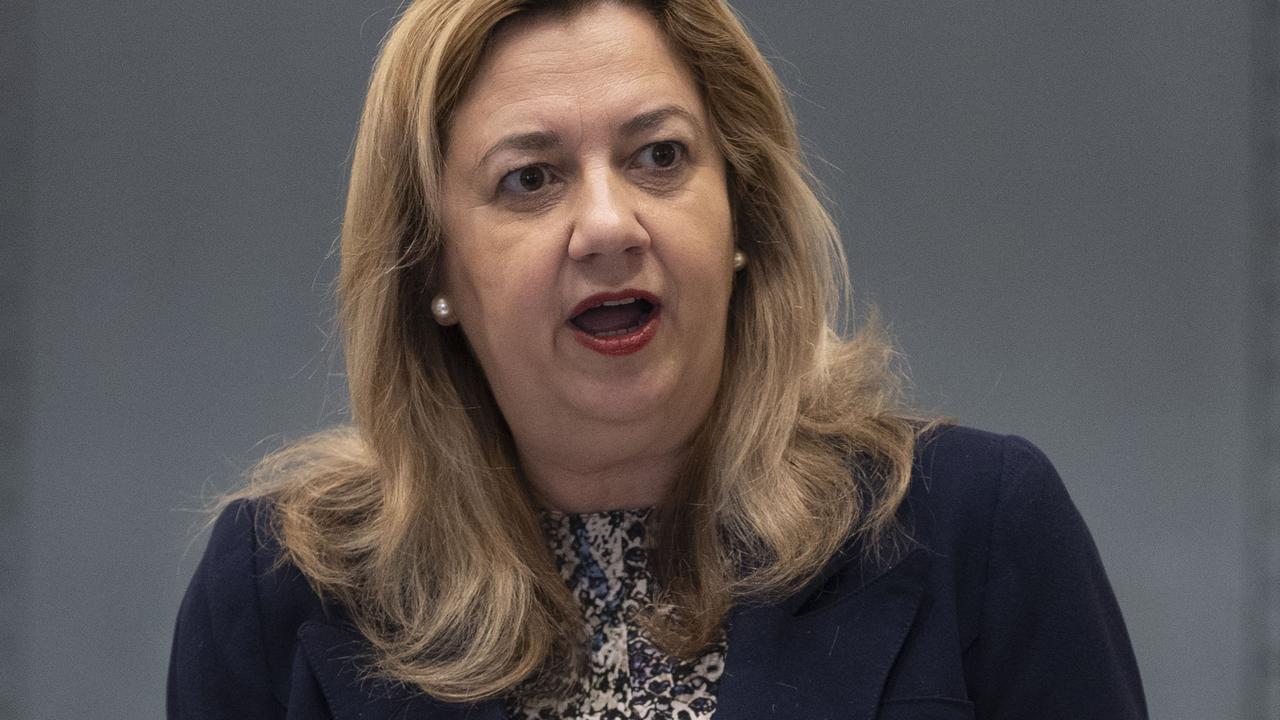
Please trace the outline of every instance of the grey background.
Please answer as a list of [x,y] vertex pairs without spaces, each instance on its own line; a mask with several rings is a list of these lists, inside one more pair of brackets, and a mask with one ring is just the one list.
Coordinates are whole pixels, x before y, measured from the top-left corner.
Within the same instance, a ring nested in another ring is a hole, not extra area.
[[[1093,531],[1128,621],[1155,718],[1277,718],[1277,576],[1276,486],[1280,484],[1277,346],[1280,226],[1276,225],[1276,2],[1191,0],[1122,3],[930,0],[783,3],[736,2],[785,79],[846,239],[860,302],[874,301],[894,324],[923,406],[976,426],[1028,436],[1052,456]],[[0,7],[0,494],[0,718],[161,717],[168,648],[178,601],[203,546],[198,509],[270,447],[342,418],[341,355],[329,340],[330,289],[348,156],[370,63],[396,5],[390,2],[198,3],[194,2],[52,3],[11,0]]]

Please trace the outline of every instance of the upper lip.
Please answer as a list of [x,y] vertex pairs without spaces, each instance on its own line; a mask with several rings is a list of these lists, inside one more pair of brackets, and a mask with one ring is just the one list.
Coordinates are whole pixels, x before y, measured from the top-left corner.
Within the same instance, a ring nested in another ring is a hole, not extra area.
[[645,301],[656,307],[660,305],[658,297],[654,294],[643,290],[625,289],[626,290],[597,293],[585,298],[575,305],[569,316],[571,320],[587,310],[608,302],[632,298]]

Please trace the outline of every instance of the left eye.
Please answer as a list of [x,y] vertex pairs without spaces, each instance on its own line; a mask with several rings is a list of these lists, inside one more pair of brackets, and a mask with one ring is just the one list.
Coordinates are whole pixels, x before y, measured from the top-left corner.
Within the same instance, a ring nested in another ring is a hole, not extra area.
[[685,149],[679,142],[665,141],[651,144],[642,148],[637,157],[637,162],[641,165],[658,168],[668,168],[683,160]]

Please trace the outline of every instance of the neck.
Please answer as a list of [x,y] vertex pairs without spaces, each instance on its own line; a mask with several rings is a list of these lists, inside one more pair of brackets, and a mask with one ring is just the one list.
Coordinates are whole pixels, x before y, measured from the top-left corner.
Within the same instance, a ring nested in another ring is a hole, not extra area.
[[626,457],[594,457],[590,454],[566,461],[566,454],[562,452],[542,452],[534,448],[520,448],[521,466],[536,498],[545,508],[562,512],[579,513],[651,507],[659,503],[666,495],[685,463],[688,448],[682,445],[665,451],[634,454]]

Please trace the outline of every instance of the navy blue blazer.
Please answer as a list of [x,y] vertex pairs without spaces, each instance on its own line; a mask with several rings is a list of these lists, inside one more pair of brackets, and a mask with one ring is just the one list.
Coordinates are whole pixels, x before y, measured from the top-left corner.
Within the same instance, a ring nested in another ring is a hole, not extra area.
[[[901,511],[915,544],[888,567],[865,563],[855,546],[833,560],[806,589],[779,604],[737,607],[730,613],[725,671],[719,686],[716,720],[819,720],[826,718],[902,720],[1145,718],[1147,714],[1139,674],[1121,614],[1088,531],[1054,469],[1040,451],[1025,440],[960,428],[943,428],[921,442],[908,498]],[[240,501],[222,513],[184,599],[177,621],[168,679],[168,717],[185,719],[330,718],[337,720],[499,720],[505,716],[501,700],[465,705],[444,703],[397,685],[360,680],[360,657],[369,647],[339,608],[321,601],[291,564],[273,570],[280,549],[263,530],[265,507]]]

